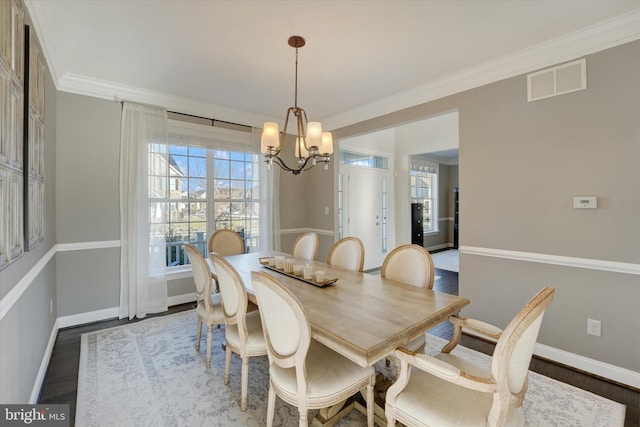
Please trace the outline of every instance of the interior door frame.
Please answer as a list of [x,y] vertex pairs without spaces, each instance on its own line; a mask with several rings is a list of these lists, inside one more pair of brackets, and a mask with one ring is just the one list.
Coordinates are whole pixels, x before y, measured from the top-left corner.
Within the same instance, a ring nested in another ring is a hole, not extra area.
[[339,202],[338,181],[340,174],[344,174],[344,165],[338,160],[339,156],[339,151],[343,150],[388,158],[388,169],[378,169],[386,175],[387,181],[387,216],[386,220],[387,228],[387,253],[395,247],[396,236],[395,223],[395,184],[394,157],[394,153],[370,149],[358,146],[351,146],[347,144],[343,144],[339,142],[338,146],[334,171],[334,205],[337,209],[334,209],[334,241],[339,240],[339,214],[338,210]]

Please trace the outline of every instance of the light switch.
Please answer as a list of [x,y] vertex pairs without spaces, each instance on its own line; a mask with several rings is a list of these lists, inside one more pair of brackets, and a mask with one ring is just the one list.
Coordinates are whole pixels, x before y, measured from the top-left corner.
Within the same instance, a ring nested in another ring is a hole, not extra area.
[[593,209],[597,208],[597,196],[575,196],[573,199],[573,207],[577,209],[582,209],[586,208],[589,209]]

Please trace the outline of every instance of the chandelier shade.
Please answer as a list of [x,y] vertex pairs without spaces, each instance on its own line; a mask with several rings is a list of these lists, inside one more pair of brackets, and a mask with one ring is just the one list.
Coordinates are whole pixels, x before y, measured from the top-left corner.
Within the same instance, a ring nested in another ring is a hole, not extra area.
[[[324,163],[327,170],[330,156],[333,152],[333,140],[330,132],[323,132],[321,122],[308,122],[305,110],[297,106],[298,48],[305,46],[305,40],[299,36],[293,36],[288,39],[288,44],[296,49],[295,70],[295,88],[294,107],[289,107],[285,119],[284,126],[281,133],[277,122],[264,122],[261,140],[261,152],[264,156],[269,168],[274,162],[284,170],[291,172],[296,175],[313,167],[319,162]],[[292,114],[295,118],[295,142],[294,153],[298,164],[294,167],[288,166],[280,156],[281,150],[285,147],[289,118]]]

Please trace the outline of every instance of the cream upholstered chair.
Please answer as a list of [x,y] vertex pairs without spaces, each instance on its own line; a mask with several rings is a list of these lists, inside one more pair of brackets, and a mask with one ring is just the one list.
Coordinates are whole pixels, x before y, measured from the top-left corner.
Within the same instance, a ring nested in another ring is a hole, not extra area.
[[[543,289],[526,304],[503,331],[498,328],[476,320],[453,316],[451,320],[455,326],[454,337],[443,349],[441,354],[434,357],[399,349],[395,352],[401,362],[400,373],[396,382],[388,389],[386,399],[386,413],[388,426],[395,426],[397,420],[408,426],[521,426],[525,424],[521,406],[528,386],[528,370],[534,347],[545,310],[552,301],[555,290],[547,287]],[[468,360],[449,354],[459,341],[462,326],[497,340],[489,371]]]
[[371,367],[363,368],[311,338],[311,330],[307,316],[298,299],[271,276],[262,272],[252,272],[252,284],[257,297],[264,331],[267,343],[270,364],[269,371],[270,377],[268,399],[267,427],[271,427],[273,423],[276,395],[286,402],[297,407],[299,412],[299,426],[308,426],[307,413],[309,409],[327,408],[337,404],[366,388],[367,413],[368,427],[374,427],[374,400],[373,389],[375,381],[375,370]]
[[327,264],[345,269],[350,271],[363,272],[365,249],[361,240],[355,237],[346,237],[334,243],[330,250],[327,259]]
[[192,244],[184,244],[184,248],[189,258],[192,268],[197,296],[197,321],[196,344],[196,351],[200,350],[202,327],[203,322],[207,325],[207,346],[206,367],[210,369],[211,361],[211,353],[213,326],[225,323],[221,303],[220,294],[212,294],[212,279],[210,269],[206,261],[199,251]]
[[241,411],[245,411],[247,406],[248,378],[248,370],[249,358],[255,356],[263,356],[267,354],[267,348],[259,313],[258,311],[247,312],[248,302],[246,290],[242,279],[234,267],[219,254],[214,252],[209,255],[217,273],[222,299],[222,310],[224,315],[225,325],[226,352],[225,365],[224,383],[228,385],[230,373],[231,352],[239,354],[242,360],[241,377]]
[[383,263],[381,270],[381,277],[390,279],[420,287],[429,289],[433,289],[434,277],[434,268],[433,261],[428,251],[423,247],[413,244],[406,244],[397,247],[387,254]]
[[245,253],[245,245],[244,240],[240,234],[235,231],[228,229],[218,229],[210,237],[208,241],[208,247],[209,253],[216,252],[223,256],[236,255]]
[[312,260],[316,260],[319,242],[317,233],[313,232],[307,232],[298,236],[294,242],[292,249],[292,254],[296,257]]
[[[208,253],[216,252],[224,256],[236,255],[245,253],[245,244],[242,236],[234,230],[226,229],[218,229],[209,237],[208,244]],[[214,279],[216,287],[216,291],[220,291],[216,274],[212,272],[212,276]]]
[[[390,279],[427,289],[432,289],[434,281],[434,270],[433,261],[428,251],[423,247],[413,244],[407,244],[396,247],[386,256],[381,269],[381,277]],[[423,351],[426,340],[424,332],[403,346],[411,351]],[[393,355],[390,355],[389,359],[394,360]]]

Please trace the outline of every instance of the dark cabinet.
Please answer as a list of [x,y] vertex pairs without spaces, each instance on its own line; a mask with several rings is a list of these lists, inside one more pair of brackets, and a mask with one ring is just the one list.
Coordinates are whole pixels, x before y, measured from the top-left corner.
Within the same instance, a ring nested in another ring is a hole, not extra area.
[[454,195],[454,212],[453,235],[453,247],[458,250],[459,244],[459,188],[457,187],[453,189]]
[[420,203],[411,203],[411,240],[412,244],[416,244],[423,247],[423,214],[424,206]]

